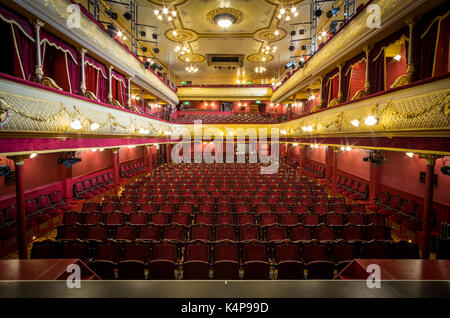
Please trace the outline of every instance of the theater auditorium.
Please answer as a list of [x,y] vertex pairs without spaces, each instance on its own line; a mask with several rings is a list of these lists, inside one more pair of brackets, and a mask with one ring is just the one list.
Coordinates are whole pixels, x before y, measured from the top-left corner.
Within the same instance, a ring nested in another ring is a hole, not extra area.
[[[0,65],[0,297],[83,297],[87,294],[102,297],[249,297],[421,297],[450,295],[450,156],[449,1],[436,0],[0,0],[0,25],[4,49]],[[411,281],[411,285],[392,285],[384,289],[378,286],[400,280]],[[199,307],[193,302],[186,310]]]

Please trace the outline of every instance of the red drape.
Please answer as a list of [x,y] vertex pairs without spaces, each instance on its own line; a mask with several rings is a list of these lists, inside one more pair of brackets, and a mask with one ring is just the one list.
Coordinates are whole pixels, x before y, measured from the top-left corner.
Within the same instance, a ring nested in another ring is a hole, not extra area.
[[440,25],[438,41],[436,55],[435,59],[434,76],[438,76],[446,73],[450,71],[449,62],[449,48],[450,42],[449,44],[450,24],[450,15],[446,15],[448,16],[442,20]]
[[113,99],[117,100],[121,105],[125,107],[126,106],[127,98],[127,82],[124,76],[114,71],[112,73],[112,85]]
[[95,94],[100,101],[105,102],[106,97],[107,95],[108,73],[105,66],[92,58],[86,55],[85,58],[85,66],[86,86],[86,90],[91,92]]
[[325,75],[324,79],[322,81],[321,91],[322,103],[326,106],[327,106],[330,99],[330,82],[331,84],[330,78],[334,76],[340,70],[336,69]]
[[[353,69],[355,68],[359,68],[359,64],[365,57],[365,53],[363,52],[353,58],[346,62],[346,63],[342,69],[342,77],[341,84],[343,102],[350,100],[355,93],[351,94],[352,88],[351,86],[357,85],[354,80],[355,79]],[[363,88],[364,84],[365,77],[363,77]],[[365,64],[363,61],[364,65],[364,74],[365,72]]]
[[[415,80],[420,80],[433,76],[433,69],[436,76],[436,71],[440,74],[447,72],[444,65],[446,59],[448,64],[448,43],[447,45],[447,57],[444,57],[445,54],[445,42],[448,42],[448,15],[446,19],[442,19],[448,12],[450,8],[449,1],[431,11],[423,16],[415,27],[414,38],[414,46]],[[444,51],[435,50],[439,43],[443,46],[439,47],[444,50]],[[443,40],[441,43],[441,35]]]

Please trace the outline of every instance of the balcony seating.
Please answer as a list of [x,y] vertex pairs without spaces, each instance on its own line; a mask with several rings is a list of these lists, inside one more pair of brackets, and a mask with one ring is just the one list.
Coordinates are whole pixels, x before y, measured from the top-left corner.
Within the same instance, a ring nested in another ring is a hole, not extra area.
[[121,167],[119,169],[120,177],[125,178],[133,177],[142,173],[146,170],[146,168],[143,162],[140,162],[136,163],[119,166]]

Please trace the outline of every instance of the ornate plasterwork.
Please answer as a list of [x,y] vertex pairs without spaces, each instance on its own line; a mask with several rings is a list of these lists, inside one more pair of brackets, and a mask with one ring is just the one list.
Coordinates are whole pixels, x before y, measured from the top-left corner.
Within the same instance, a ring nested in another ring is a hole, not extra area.
[[[170,125],[163,122],[87,101],[24,85],[18,84],[4,80],[0,80],[0,118],[7,116],[0,128],[0,132],[47,133],[78,134],[136,136],[140,136],[139,129],[150,130],[145,136],[160,136],[166,131],[171,129]],[[83,127],[79,131],[70,127],[71,122],[78,119]],[[99,129],[91,130],[91,123],[98,123]]]
[[[438,133],[444,136],[450,136],[450,121],[445,111],[449,109],[450,99],[450,79],[445,79],[440,81],[419,86],[376,97],[342,106],[328,109],[319,113],[314,113],[305,117],[285,123],[280,124],[281,129],[289,131],[292,136],[308,136],[313,137],[334,135],[338,134],[347,135],[368,133],[374,136],[381,135],[424,135]],[[377,125],[371,126],[364,125],[364,121],[370,114],[378,119]],[[302,127],[312,126],[313,132],[304,132]],[[353,126],[350,122],[356,119],[361,123],[358,127]]]
[[[275,42],[281,40],[286,36],[287,32],[283,29],[279,27],[275,28],[267,28],[259,30],[258,31],[254,33],[253,38],[258,41],[265,42],[265,41],[270,42]],[[278,35],[274,35],[274,29],[278,30]]]
[[221,8],[217,8],[212,10],[208,12],[206,18],[210,23],[215,24],[214,17],[220,14],[226,13],[227,14],[233,15],[236,19],[234,23],[234,24],[238,24],[241,22],[242,18],[242,12],[236,9],[228,7],[223,7]]
[[80,17],[80,28],[67,28],[66,22],[72,12],[66,9],[72,3],[68,0],[36,0],[30,1],[17,0],[17,2],[33,11],[45,12],[46,16],[40,18],[49,23],[70,37],[83,44],[89,50],[96,51],[104,58],[114,64],[115,68],[122,70],[141,82],[146,84],[151,92],[160,98],[172,104],[177,104],[178,100],[176,93],[172,90],[154,74],[149,70],[124,48],[110,37],[107,33],[102,30],[91,20],[86,16],[82,14]]
[[197,63],[205,61],[205,56],[195,53],[187,53],[189,54],[184,54],[179,56],[178,59],[184,62],[189,63]]
[[168,39],[172,41],[181,43],[186,42],[192,42],[197,40],[199,36],[195,31],[188,29],[177,29],[176,31],[176,35],[174,35],[174,33],[175,29],[170,29],[165,32],[165,37]]
[[[379,29],[373,28],[369,28],[367,22],[370,18],[372,13],[368,10],[364,10],[341,31],[326,43],[326,47],[320,50],[306,63],[304,68],[298,70],[277,89],[272,96],[271,103],[278,103],[302,89],[308,84],[308,79],[318,77],[323,70],[331,67],[340,58],[350,52],[355,51],[359,48],[363,51],[363,46],[368,42],[371,37],[382,31]],[[402,1],[388,0],[375,0],[371,3],[379,5],[382,22],[381,29],[390,27],[390,20],[398,20],[412,8],[419,6],[425,0],[406,0]]]
[[[255,63],[264,63],[272,60],[273,59],[273,55],[269,54],[257,53],[255,54],[254,54],[247,56],[247,60],[250,62]],[[264,57],[266,59],[263,61]]]

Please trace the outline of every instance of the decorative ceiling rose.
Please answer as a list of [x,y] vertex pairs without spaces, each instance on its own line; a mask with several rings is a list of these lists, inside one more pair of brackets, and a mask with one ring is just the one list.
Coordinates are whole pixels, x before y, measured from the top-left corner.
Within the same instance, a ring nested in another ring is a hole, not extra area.
[[197,40],[198,39],[198,35],[195,31],[187,29],[171,29],[165,32],[165,37],[170,40],[174,42],[192,42]]
[[273,59],[273,55],[269,54],[265,54],[257,53],[258,54],[253,54],[248,56],[247,59],[249,62],[256,63],[264,63],[272,60]]
[[191,53],[187,54],[183,54],[178,57],[180,61],[188,63],[197,63],[205,61],[205,57],[203,55],[195,53]]
[[208,12],[207,16],[207,20],[212,24],[216,24],[223,28],[227,28],[231,26],[233,24],[237,24],[241,22],[242,18],[242,14],[239,10],[231,8],[218,8],[212,10]]
[[265,29],[261,29],[254,33],[253,38],[258,41],[265,42],[263,41],[273,42],[278,41],[282,39],[286,36],[287,32],[284,29],[280,28],[263,28]]

